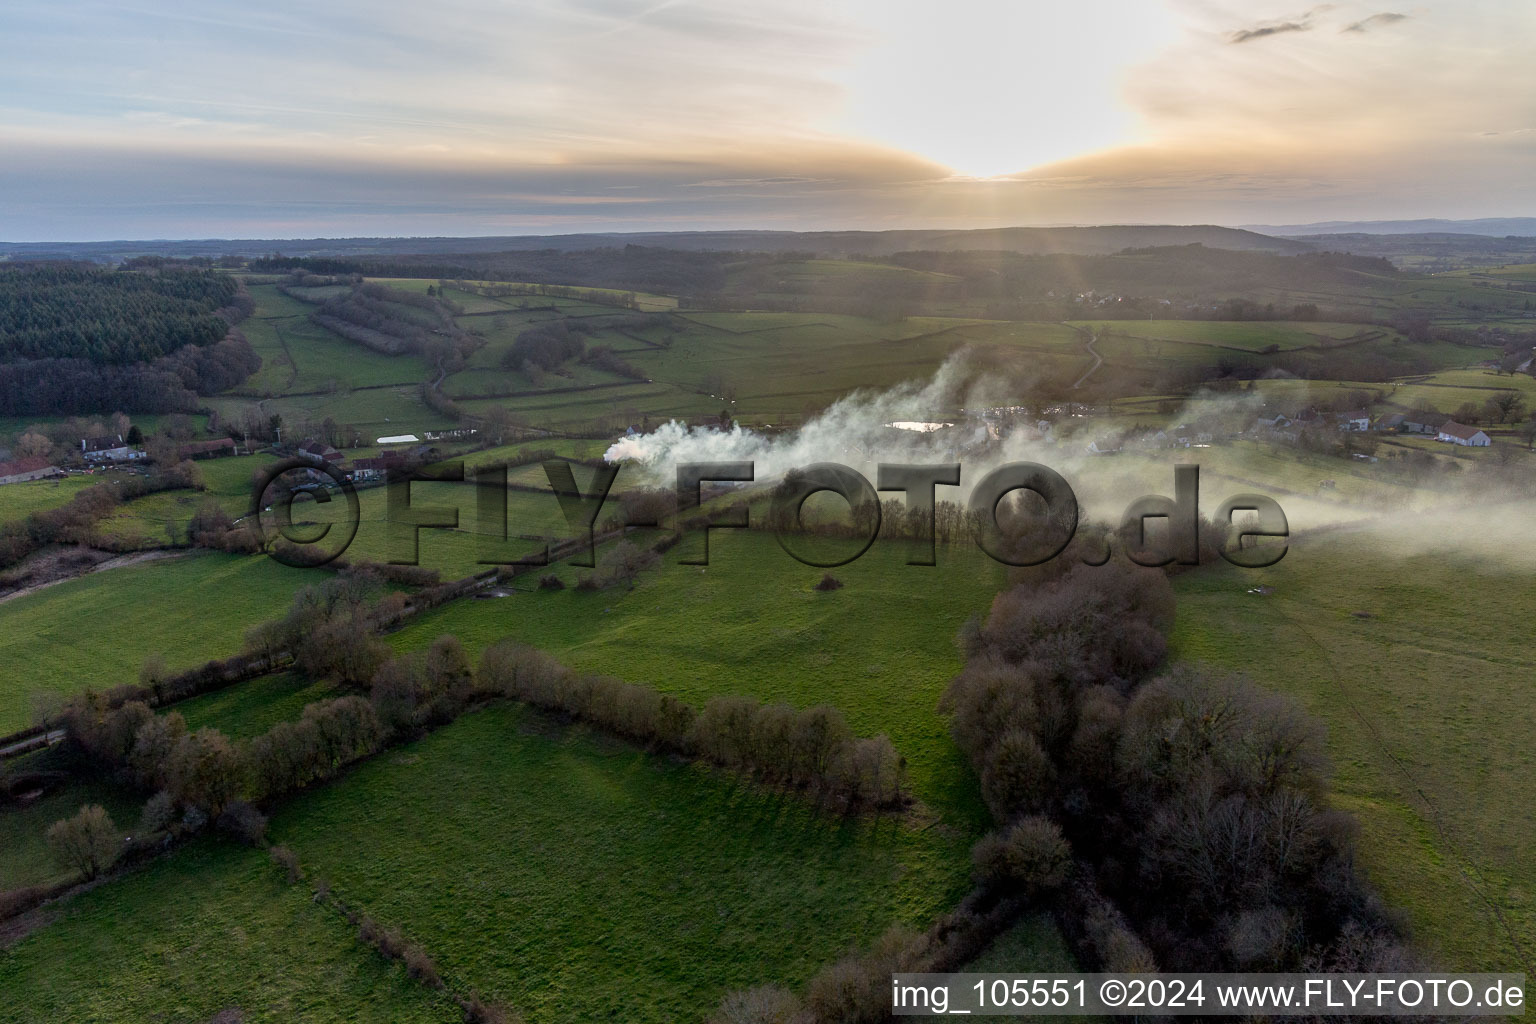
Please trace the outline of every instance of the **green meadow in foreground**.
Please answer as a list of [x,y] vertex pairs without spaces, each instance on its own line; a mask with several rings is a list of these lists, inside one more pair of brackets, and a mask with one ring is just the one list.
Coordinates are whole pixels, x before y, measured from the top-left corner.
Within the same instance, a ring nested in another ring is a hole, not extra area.
[[352,928],[333,911],[312,902],[308,888],[288,885],[265,853],[224,840],[201,840],[122,878],[115,879],[42,911],[46,924],[0,952],[0,1023],[47,1024],[66,1020],[130,1024],[149,1021],[206,1022],[224,1010],[238,1009],[245,1024],[352,1024],[455,1024],[463,1019],[456,1005],[407,977],[404,969],[357,942]]
[[708,567],[677,565],[683,546],[664,554],[660,568],[644,573],[634,590],[523,592],[502,599],[459,601],[420,617],[390,639],[401,649],[423,647],[443,632],[457,635],[472,652],[509,637],[553,653],[575,668],[647,683],[699,706],[716,695],[741,695],[805,707],[826,702],[842,710],[857,735],[887,733],[906,760],[913,792],[947,819],[970,830],[986,825],[973,775],[949,737],[947,720],[936,711],[939,697],[962,663],[953,638],[969,615],[985,613],[1004,580],[1002,567],[968,543],[940,549],[938,566],[907,566],[904,546],[883,540],[857,561],[830,571],[845,587],[825,593],[812,589],[824,572],[795,562],[767,532],[712,530]]
[[1203,569],[1179,577],[1173,656],[1231,667],[1273,690],[1294,695],[1328,726],[1337,805],[1355,814],[1361,825],[1360,849],[1368,871],[1390,904],[1406,908],[1418,941],[1452,968],[1529,972],[1536,946],[1536,776],[1530,709],[1536,692],[1530,669],[1530,623],[1536,610],[1528,566],[1491,553],[1485,560],[1454,552],[1450,545],[1489,525],[1430,518],[1416,528],[1326,535],[1297,543],[1280,564],[1267,570]]
[[[0,811],[0,892],[31,886],[67,881],[73,873],[58,866],[47,844],[46,831],[53,822],[75,815],[86,804],[102,805],[120,829],[131,830],[139,816],[141,801],[122,788],[94,779],[75,779],[23,806],[8,806]],[[39,754],[20,759],[22,769],[49,767],[38,763]]]
[[702,1019],[728,990],[773,982],[796,986],[855,944],[868,944],[896,921],[920,928],[954,905],[969,887],[968,840],[943,827],[886,817],[852,819],[814,812],[804,800],[742,783],[727,773],[648,754],[516,706],[500,705],[473,713],[415,743],[373,758],[336,783],[298,799],[274,815],[272,837],[296,850],[308,871],[331,882],[338,896],[424,945],[450,985],[468,986],[523,1011],[531,1023],[614,1019],[636,1024]]

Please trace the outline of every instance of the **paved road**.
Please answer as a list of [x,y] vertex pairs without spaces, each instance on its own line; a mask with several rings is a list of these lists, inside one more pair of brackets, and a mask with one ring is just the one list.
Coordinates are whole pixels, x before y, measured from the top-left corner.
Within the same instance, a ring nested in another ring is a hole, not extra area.
[[55,744],[63,740],[65,736],[65,730],[58,729],[41,736],[35,736],[4,747],[0,747],[0,760]]

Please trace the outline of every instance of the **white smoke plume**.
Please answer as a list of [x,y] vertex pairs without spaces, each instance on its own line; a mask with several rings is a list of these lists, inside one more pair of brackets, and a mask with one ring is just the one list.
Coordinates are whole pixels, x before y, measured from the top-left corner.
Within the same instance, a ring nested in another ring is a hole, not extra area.
[[[1023,406],[1025,398],[996,376],[976,368],[963,350],[950,357],[927,382],[912,382],[883,391],[859,391],[844,397],[796,430],[772,436],[737,426],[729,431],[670,422],[650,433],[621,438],[604,453],[607,461],[624,463],[649,486],[672,487],[679,462],[752,461],[757,484],[771,483],[791,469],[831,461],[857,470],[874,483],[878,463],[961,463],[961,486],[938,488],[938,500],[965,502],[975,484],[994,468],[1009,462],[1036,462],[1054,469],[1070,483],[1083,510],[1091,517],[1117,523],[1129,503],[1143,494],[1173,494],[1173,465],[1190,462],[1201,466],[1201,509],[1210,516],[1229,495],[1258,491],[1278,500],[1296,532],[1372,519],[1390,510],[1386,499],[1351,499],[1322,478],[1371,471],[1342,460],[1310,466],[1292,460],[1281,445],[1268,452],[1263,445],[1135,449],[1107,458],[1089,453],[1089,441],[1114,439],[1127,430],[1121,417],[1094,422],[1069,409],[1055,408],[1043,437],[1033,416],[982,419],[979,410]],[[1181,424],[1226,424],[1226,429],[1244,429],[1266,410],[1259,392],[1213,392],[1194,395],[1163,419],[1170,434]],[[1448,494],[1393,487],[1390,511],[1424,510],[1445,504]],[[950,424],[945,430],[894,429],[890,424]],[[1307,394],[1299,389],[1286,398],[1305,402]]]

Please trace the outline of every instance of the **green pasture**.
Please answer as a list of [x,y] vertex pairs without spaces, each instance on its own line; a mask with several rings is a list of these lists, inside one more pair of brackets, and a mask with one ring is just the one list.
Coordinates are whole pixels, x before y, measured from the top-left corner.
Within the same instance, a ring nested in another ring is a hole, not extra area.
[[1464,969],[1530,971],[1536,949],[1536,862],[1529,856],[1536,819],[1536,749],[1531,745],[1529,709],[1536,695],[1530,670],[1529,623],[1533,610],[1528,549],[1517,545],[1533,526],[1528,512],[1504,505],[1477,516],[1399,516],[1395,523],[1303,540],[1275,568],[1244,571],[1222,565],[1181,575],[1173,655],[1242,671],[1267,688],[1293,695],[1326,723],[1335,773],[1336,803],[1359,819],[1362,860],[1389,903],[1406,909],[1418,940],[1449,967]]
[[158,653],[173,671],[239,652],[247,628],[280,615],[296,589],[316,579],[314,570],[288,568],[267,557],[196,553],[100,571],[0,603],[0,659],[7,667],[0,675],[0,734],[30,725],[32,695],[39,692],[69,695],[91,686],[100,689],[136,681],[145,658]]
[[952,832],[887,817],[851,819],[814,813],[801,799],[758,789],[727,774],[661,757],[552,722],[524,708],[502,705],[471,714],[419,741],[370,760],[338,782],[294,801],[274,815],[273,835],[296,850],[309,871],[329,879],[339,896],[423,943],[447,978],[517,1007],[531,1023],[615,1019],[640,1024],[703,1019],[728,990],[769,983],[797,986],[853,945],[870,943],[896,921],[920,928],[955,904],[969,886],[968,841]]

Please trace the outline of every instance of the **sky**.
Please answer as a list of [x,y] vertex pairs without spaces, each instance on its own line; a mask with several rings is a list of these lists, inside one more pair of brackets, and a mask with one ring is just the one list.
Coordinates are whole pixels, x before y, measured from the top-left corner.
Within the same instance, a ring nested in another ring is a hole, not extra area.
[[1536,65],[1525,51],[1536,36],[1536,5],[1527,0],[1382,0],[1287,7],[1287,0],[712,0],[438,1],[6,0],[0,7],[0,241],[154,238],[482,235],[725,228],[820,229],[1131,223],[1297,223],[1326,220],[1536,215]]

